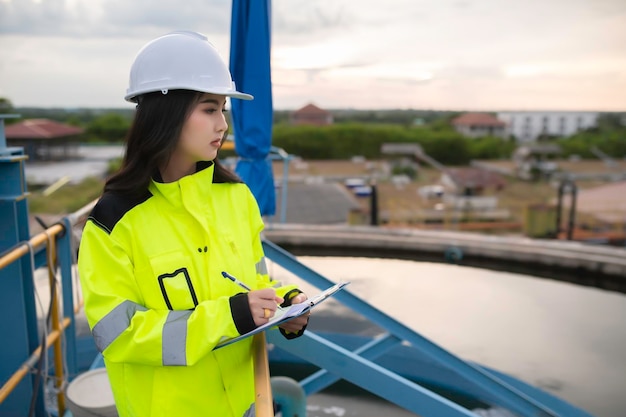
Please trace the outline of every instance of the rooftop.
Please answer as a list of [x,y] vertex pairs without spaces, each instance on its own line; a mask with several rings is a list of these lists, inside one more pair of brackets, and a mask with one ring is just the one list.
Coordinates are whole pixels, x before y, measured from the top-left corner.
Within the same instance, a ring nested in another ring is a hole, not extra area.
[[452,125],[478,126],[490,126],[503,127],[507,124],[496,117],[487,113],[466,113],[452,120]]
[[293,112],[294,114],[301,115],[327,115],[331,113],[319,107],[314,104],[310,103],[299,109]]
[[84,130],[78,127],[65,124],[55,121],[47,119],[30,119],[6,126],[5,133],[7,139],[47,139],[58,138],[82,134]]

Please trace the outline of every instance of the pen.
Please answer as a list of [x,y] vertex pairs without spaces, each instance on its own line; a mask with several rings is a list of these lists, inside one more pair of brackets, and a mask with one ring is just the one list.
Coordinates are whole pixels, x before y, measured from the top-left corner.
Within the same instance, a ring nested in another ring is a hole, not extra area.
[[239,286],[247,291],[251,291],[251,288],[247,286],[247,285],[240,281],[238,279],[224,271],[223,270],[222,275],[223,277],[228,279]]
[[[224,271],[222,271],[222,275],[223,277],[228,279],[239,286],[247,291],[251,291],[251,288],[239,280],[235,277]],[[282,311],[283,309],[279,304],[277,307],[278,310]]]

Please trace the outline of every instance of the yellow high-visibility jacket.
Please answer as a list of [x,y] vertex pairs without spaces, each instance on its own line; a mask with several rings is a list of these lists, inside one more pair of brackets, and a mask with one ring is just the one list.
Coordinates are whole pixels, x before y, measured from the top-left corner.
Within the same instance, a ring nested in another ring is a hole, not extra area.
[[[95,207],[84,228],[81,240],[78,263],[87,319],[98,348],[102,353],[120,417],[174,417],[199,416],[240,417],[254,414],[254,379],[251,345],[252,337],[213,351],[214,346],[224,337],[234,337],[255,328],[246,295],[241,288],[220,274],[225,271],[235,276],[253,290],[277,285],[267,274],[260,237],[263,224],[256,201],[245,184],[213,183],[213,164],[172,183],[152,182],[145,197],[132,201],[106,192]],[[279,297],[297,291],[294,286],[276,287]]]

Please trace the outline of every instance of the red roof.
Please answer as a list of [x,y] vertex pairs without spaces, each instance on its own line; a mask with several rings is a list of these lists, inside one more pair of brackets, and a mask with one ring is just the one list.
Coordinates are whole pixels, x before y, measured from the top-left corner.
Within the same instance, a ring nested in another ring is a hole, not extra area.
[[84,129],[47,119],[30,119],[14,124],[8,125],[5,129],[5,135],[7,139],[45,139],[58,138],[82,134]]
[[331,113],[325,110],[324,110],[313,104],[307,104],[307,105],[295,111],[294,110],[294,114],[301,115],[327,115]]
[[507,124],[505,122],[501,121],[494,116],[490,114],[486,113],[466,113],[452,120],[452,124],[455,125],[478,126],[492,126],[503,127]]

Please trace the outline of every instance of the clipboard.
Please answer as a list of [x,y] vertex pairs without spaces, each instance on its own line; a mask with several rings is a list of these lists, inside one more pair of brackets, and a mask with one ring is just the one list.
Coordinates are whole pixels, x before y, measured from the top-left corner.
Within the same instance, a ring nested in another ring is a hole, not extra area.
[[328,288],[316,295],[312,298],[308,299],[301,303],[296,304],[277,310],[275,315],[266,323],[245,334],[232,338],[227,338],[221,341],[212,349],[215,350],[231,344],[243,339],[254,335],[268,329],[279,325],[284,322],[292,319],[304,314],[336,293],[341,290],[351,282],[347,281],[338,283]]

